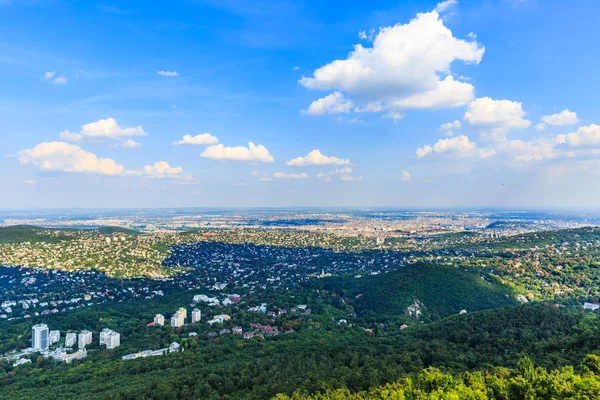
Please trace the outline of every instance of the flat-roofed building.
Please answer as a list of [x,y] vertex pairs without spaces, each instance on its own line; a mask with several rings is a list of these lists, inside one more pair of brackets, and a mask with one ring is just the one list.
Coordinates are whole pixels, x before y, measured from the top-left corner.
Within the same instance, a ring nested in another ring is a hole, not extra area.
[[84,330],[79,333],[78,338],[78,345],[79,349],[84,349],[87,345],[92,343],[92,332],[85,330]]
[[39,324],[32,327],[32,349],[35,351],[47,351],[49,347],[49,330],[47,324]]

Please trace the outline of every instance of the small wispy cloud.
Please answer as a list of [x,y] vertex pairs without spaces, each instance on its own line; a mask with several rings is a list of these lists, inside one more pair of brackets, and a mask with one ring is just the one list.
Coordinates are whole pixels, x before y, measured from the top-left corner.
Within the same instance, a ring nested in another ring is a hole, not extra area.
[[161,70],[157,72],[160,75],[166,77],[175,77],[179,76],[179,73],[176,71],[167,71]]
[[50,81],[54,84],[61,85],[67,84],[68,82],[67,78],[63,76],[57,76],[55,71],[49,71],[45,73],[44,72],[43,78],[48,81]]

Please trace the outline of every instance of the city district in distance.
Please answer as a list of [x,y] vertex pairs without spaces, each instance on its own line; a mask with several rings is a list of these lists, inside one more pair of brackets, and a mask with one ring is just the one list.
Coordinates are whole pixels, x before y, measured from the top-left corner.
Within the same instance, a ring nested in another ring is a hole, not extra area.
[[[345,340],[391,338],[397,335],[418,335],[419,330],[456,316],[463,319],[489,309],[514,309],[526,313],[542,304],[560,312],[593,316],[600,307],[600,214],[495,210],[467,211],[317,210],[129,210],[0,212],[0,349],[4,374],[0,384],[16,396],[35,398],[42,390],[32,391],[27,374],[33,367],[61,377],[81,362],[92,368],[144,359],[182,359],[197,354],[208,365],[234,349],[260,350],[261,346],[291,346],[321,335],[331,341],[341,335]],[[226,388],[220,383],[207,383],[203,393],[220,396],[269,398],[278,394],[291,395],[300,387],[293,383],[254,388]],[[571,354],[553,344],[544,353],[566,358],[554,366],[579,363],[590,349],[573,348]],[[511,366],[529,352],[503,348],[489,358],[492,365]],[[408,372],[398,370],[367,383],[360,381],[355,390],[371,389],[402,377]],[[446,362],[421,359],[414,365],[441,366]],[[108,376],[116,393],[124,393],[116,376]],[[323,389],[300,386],[306,395]],[[48,393],[65,387],[49,385]]]

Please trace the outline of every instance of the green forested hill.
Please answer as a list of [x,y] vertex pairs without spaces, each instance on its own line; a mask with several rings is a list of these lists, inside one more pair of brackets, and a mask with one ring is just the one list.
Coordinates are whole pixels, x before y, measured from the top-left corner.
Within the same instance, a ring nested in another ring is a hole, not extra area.
[[111,226],[105,226],[97,229],[98,232],[105,235],[110,235],[114,233],[122,233],[130,235],[138,235],[139,233],[138,231],[126,228]]
[[469,399],[488,400],[557,399],[600,399],[600,356],[589,354],[575,371],[571,366],[550,372],[533,364],[529,358],[523,358],[516,369],[499,368],[494,371],[483,371],[469,372],[459,375],[445,373],[436,368],[425,369],[414,378],[409,378],[368,391],[356,393],[346,389],[330,390],[325,393],[308,396],[298,393],[292,396],[278,395],[275,400],[343,400],[379,400],[390,399],[413,400]]
[[422,263],[417,263],[383,274],[358,278],[350,277],[335,277],[325,278],[315,283],[319,288],[340,294],[349,303],[355,307],[355,311],[367,318],[371,316],[396,316],[407,315],[407,308],[417,301],[421,308],[422,313],[418,320],[433,320],[459,313],[463,309],[470,312],[512,305],[516,303],[510,288],[503,286],[490,277],[483,279],[481,275],[468,272],[461,268],[440,266]]
[[0,243],[44,242],[51,243],[57,243],[61,241],[71,239],[73,230],[63,230],[44,228],[26,225],[19,225],[15,226],[0,227]]
[[[538,365],[550,369],[579,364],[587,354],[600,351],[600,324],[597,316],[539,305],[526,305],[451,317],[435,323],[415,326],[405,330],[371,336],[358,329],[308,329],[294,335],[286,335],[263,341],[239,341],[231,337],[214,340],[195,338],[186,339],[185,352],[145,359],[123,361],[109,352],[94,352],[87,359],[71,365],[63,365],[43,359],[21,367],[16,373],[0,370],[0,398],[22,399],[267,399],[279,393],[291,395],[295,392],[306,394],[346,388],[352,392],[365,391],[410,377],[414,379],[426,368],[434,367],[458,377],[466,371],[495,370],[499,367],[517,368],[520,360],[527,355]],[[137,340],[133,334],[127,341]]]
[[20,243],[27,242],[35,243],[39,242],[54,243],[58,243],[62,241],[73,239],[78,234],[82,232],[97,232],[104,235],[110,235],[114,233],[124,233],[130,235],[136,235],[140,232],[130,229],[110,226],[102,227],[92,230],[84,230],[67,228],[63,229],[53,228],[48,228],[26,225],[16,225],[14,226],[0,227],[0,244]]

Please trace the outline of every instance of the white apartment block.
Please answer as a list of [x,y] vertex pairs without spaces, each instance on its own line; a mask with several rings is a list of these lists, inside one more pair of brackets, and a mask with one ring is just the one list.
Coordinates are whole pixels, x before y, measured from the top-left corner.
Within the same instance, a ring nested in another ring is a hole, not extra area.
[[67,333],[65,339],[65,347],[70,348],[74,346],[77,341],[77,333]]
[[163,315],[161,314],[156,314],[154,318],[154,325],[157,326],[164,326],[164,322],[165,320]]
[[191,316],[191,322],[194,323],[200,322],[202,314],[200,310],[196,308],[195,307],[192,311]]
[[180,308],[171,318],[170,323],[172,327],[180,327],[184,325],[187,315],[187,310],[184,308]]
[[32,349],[35,351],[44,351],[48,350],[49,346],[49,330],[47,324],[40,324],[32,326]]
[[105,328],[100,332],[100,336],[99,341],[100,345],[106,345],[106,349],[114,349],[120,345],[120,334],[112,330]]
[[52,330],[50,331],[49,332],[49,345],[51,345],[60,341],[60,331],[58,330]]
[[79,333],[78,338],[78,347],[81,349],[85,348],[87,345],[92,343],[92,332],[85,330],[84,330]]

